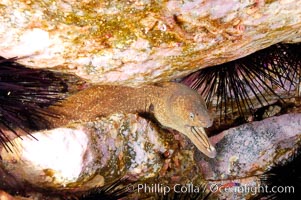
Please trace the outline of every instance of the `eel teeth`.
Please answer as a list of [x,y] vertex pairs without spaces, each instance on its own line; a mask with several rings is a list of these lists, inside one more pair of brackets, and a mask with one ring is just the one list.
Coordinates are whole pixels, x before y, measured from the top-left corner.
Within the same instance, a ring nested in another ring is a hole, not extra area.
[[216,155],[216,151],[214,147],[210,142],[208,137],[203,127],[198,127],[192,126],[191,129],[191,134],[187,135],[190,140],[195,144],[198,149],[206,155],[211,158],[214,158]]

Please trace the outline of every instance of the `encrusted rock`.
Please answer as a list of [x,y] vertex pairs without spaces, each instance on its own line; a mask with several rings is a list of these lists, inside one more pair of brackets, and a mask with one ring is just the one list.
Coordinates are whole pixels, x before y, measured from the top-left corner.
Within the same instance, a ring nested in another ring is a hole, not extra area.
[[150,123],[136,115],[129,114],[129,115],[116,114],[107,118],[103,118],[94,122],[71,124],[67,127],[58,128],[34,133],[33,135],[36,139],[28,137],[18,138],[12,141],[14,153],[7,152],[3,149],[1,153],[2,159],[2,168],[7,171],[20,183],[30,183],[33,187],[45,188],[68,189],[80,187],[83,190],[102,185],[125,175],[135,178],[147,178],[157,175],[164,162],[161,157],[161,153],[166,151],[164,141],[157,131]]
[[239,58],[281,41],[294,42],[300,41],[301,16],[301,1],[282,0],[278,1],[252,1],[246,0],[240,1],[216,0],[152,1],[143,0],[129,1],[96,1],[92,0],[82,1],[30,1],[0,0],[0,56],[9,57],[26,57],[17,61],[33,68],[48,68],[73,73],[94,83],[136,85],[173,79],[188,74],[197,69],[218,64]]
[[[205,179],[209,181],[209,186],[216,186],[215,189],[224,185],[236,183],[239,183],[240,192],[233,192],[234,185],[231,186],[230,192],[222,192],[218,191],[215,195],[219,195],[221,199],[241,199],[245,195],[256,194],[256,189],[259,189],[259,175],[262,174],[277,163],[285,163],[301,145],[301,114],[287,114],[281,116],[269,118],[261,121],[246,124],[224,131],[218,135],[211,138],[213,143],[216,143],[217,155],[216,159],[210,159],[210,160],[197,157],[197,161],[200,168]],[[249,187],[249,191],[247,191],[246,187]],[[246,189],[240,189],[244,187]]]

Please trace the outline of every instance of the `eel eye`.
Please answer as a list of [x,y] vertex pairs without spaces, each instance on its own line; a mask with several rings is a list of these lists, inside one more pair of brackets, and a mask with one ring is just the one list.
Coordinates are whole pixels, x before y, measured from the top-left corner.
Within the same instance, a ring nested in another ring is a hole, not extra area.
[[190,119],[193,120],[194,118],[194,114],[192,113],[190,113]]

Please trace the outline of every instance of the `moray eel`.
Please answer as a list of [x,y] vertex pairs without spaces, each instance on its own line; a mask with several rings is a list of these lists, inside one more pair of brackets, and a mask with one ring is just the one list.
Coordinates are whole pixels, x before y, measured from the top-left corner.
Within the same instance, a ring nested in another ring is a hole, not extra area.
[[52,127],[57,127],[65,125],[72,121],[90,121],[103,116],[107,116],[114,113],[151,113],[161,125],[176,130],[185,135],[191,140],[198,149],[210,158],[216,157],[216,151],[214,147],[210,142],[205,132],[204,127],[208,127],[212,125],[212,119],[208,112],[204,101],[200,95],[188,87],[182,84],[170,82],[155,85],[148,85],[138,88],[122,86],[104,85],[99,85],[93,86],[76,94],[69,97],[58,104],[49,108],[51,113],[56,113],[58,117],[52,117],[48,119]]

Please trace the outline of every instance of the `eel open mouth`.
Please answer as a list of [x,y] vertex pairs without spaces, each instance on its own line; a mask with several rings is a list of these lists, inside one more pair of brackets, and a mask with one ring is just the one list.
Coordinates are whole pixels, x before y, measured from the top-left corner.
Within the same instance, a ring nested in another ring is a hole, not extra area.
[[207,156],[211,158],[213,158],[216,156],[216,152],[215,148],[211,143],[203,127],[189,126],[190,130],[187,135],[187,136],[198,149]]

